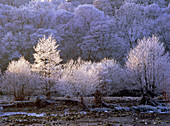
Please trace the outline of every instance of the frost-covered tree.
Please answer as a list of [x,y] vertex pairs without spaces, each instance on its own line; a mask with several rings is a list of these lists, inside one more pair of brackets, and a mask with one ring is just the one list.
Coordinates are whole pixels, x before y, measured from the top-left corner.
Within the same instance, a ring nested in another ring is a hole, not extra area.
[[31,1],[35,1],[40,2],[38,1],[43,2],[47,0],[33,0]]
[[66,24],[74,17],[74,13],[72,13],[68,11],[61,9],[60,9],[56,11],[55,15],[53,15],[53,20],[50,27],[53,28],[62,30],[60,29],[63,28],[65,24]]
[[[44,81],[42,85],[42,89],[44,89],[47,97],[50,97],[50,93],[55,83],[53,80],[54,80],[54,70],[56,73],[57,69],[57,65],[62,61],[59,54],[60,50],[57,50],[57,49],[59,45],[56,45],[56,40],[51,36],[50,35],[47,39],[45,35],[42,39],[41,38],[35,47],[34,46],[35,53],[33,54],[35,59],[34,63],[32,67],[32,70],[40,74],[44,79]],[[57,75],[56,76],[57,78]]]
[[63,69],[62,74],[60,81],[61,84],[59,89],[63,94],[61,95],[78,96],[84,96],[91,95],[95,92],[96,88],[99,83],[98,76],[93,70],[93,68],[94,64],[90,61],[83,61],[79,58],[77,61],[71,60],[62,66],[65,68]]
[[110,0],[112,7],[113,8],[120,8],[120,7],[124,2],[126,0]]
[[67,11],[74,12],[75,6],[74,7],[73,3],[69,2],[62,2],[58,7],[58,9],[63,9]]
[[119,91],[123,89],[130,89],[135,88],[133,84],[128,83],[132,81],[128,78],[126,69],[123,69],[119,63],[118,63],[113,59],[104,59],[100,62],[83,61],[80,59],[76,60],[78,61],[71,60],[67,63],[63,65],[63,69],[61,78],[59,80],[60,84],[56,86],[60,87],[58,88],[59,92],[64,93],[61,95],[78,96],[90,96],[96,92],[96,90],[100,91],[101,93],[105,95],[109,95],[115,92]]
[[[64,54],[72,54],[71,58],[75,59],[79,56],[83,58],[81,59],[88,60],[98,61],[106,57],[113,57],[117,59],[121,59],[122,57],[124,47],[123,43],[125,42],[121,42],[120,43],[121,39],[116,39],[119,37],[116,37],[114,33],[116,29],[113,30],[113,24],[116,23],[112,21],[106,16],[105,16],[103,12],[95,8],[94,6],[90,5],[79,5],[75,10],[75,14],[74,18],[69,21],[65,26],[63,32],[66,33],[62,36],[65,47],[62,51],[63,52],[64,50]],[[72,53],[68,53],[69,50]],[[67,59],[70,59],[69,55]]]
[[31,42],[31,39],[29,35],[22,32],[23,33],[18,32],[20,33],[14,33],[14,34],[11,32],[9,32],[2,38],[1,43],[2,41],[1,47],[2,51],[1,49],[2,54],[0,55],[7,54],[10,56],[5,58],[6,59],[8,58],[9,61],[13,59],[17,59],[22,55],[26,58],[30,60],[31,59],[30,52],[32,55],[33,49],[32,51],[32,46],[36,44],[33,42]]
[[93,2],[93,0],[66,0],[64,1],[71,2],[72,3],[81,5],[86,4],[92,4]]
[[18,7],[25,4],[29,3],[31,0],[0,0],[0,4],[2,4],[14,6]]
[[35,30],[33,26],[33,19],[35,15],[33,14],[34,12],[29,10],[32,10],[29,7],[28,5],[28,7],[24,6],[22,6],[18,8],[12,8],[9,12],[8,17],[8,21],[7,21],[5,26],[9,33],[9,31],[10,31],[14,33],[16,32],[20,32],[25,30],[25,28],[32,27],[32,33]]
[[107,95],[114,94],[112,93],[117,92],[124,89],[130,90],[134,86],[130,84],[130,79],[128,79],[127,74],[127,73],[126,69],[122,68],[122,67],[116,60],[112,59],[106,59],[106,58],[100,61],[101,62],[96,63],[96,65],[95,69],[98,74],[100,82],[97,89],[103,94]]
[[127,68],[131,70],[132,74],[131,72],[132,77],[136,82],[136,84],[140,85],[143,90],[145,91],[149,90],[153,92],[155,92],[157,88],[162,86],[160,85],[167,81],[167,76],[169,73],[168,71],[170,67],[170,64],[168,60],[169,53],[166,53],[165,55],[165,50],[163,44],[159,42],[159,41],[158,37],[154,36],[147,38],[143,38],[143,39],[138,41],[138,45],[128,53],[128,59],[126,63]]
[[166,6],[168,2],[165,0],[126,0],[126,2],[129,2],[139,4],[144,5],[147,6],[145,5],[157,4],[161,7],[165,7]]
[[169,36],[170,32],[170,26],[169,28],[170,20],[170,13],[165,13],[163,14],[156,19],[154,23],[154,30],[156,34],[160,36],[160,40],[165,44],[166,51],[170,51],[170,34]]
[[3,88],[3,91],[13,95],[16,101],[17,100],[23,100],[28,96],[32,95],[33,94],[37,87],[37,83],[38,79],[37,80],[36,75],[31,73],[31,66],[29,62],[24,59],[24,57],[21,57],[18,61],[14,61],[10,62],[7,69],[4,74],[2,78],[3,78],[2,84]]
[[78,29],[82,31],[80,32],[85,34],[89,33],[89,32],[91,28],[92,27],[98,24],[103,21],[105,21],[103,20],[107,17],[105,17],[103,12],[97,9],[92,5],[82,5],[78,6],[75,10],[74,24],[77,24],[77,28],[80,28]]
[[98,25],[103,23],[105,19],[104,13],[101,11],[95,8],[94,6],[90,5],[80,5],[75,9],[74,16],[62,29],[63,32],[59,35],[63,38],[62,44],[63,48],[61,54],[62,55],[64,56],[66,60],[69,59],[77,59],[79,56],[82,57],[81,52],[78,51],[82,51],[78,48],[80,48],[81,44],[78,43],[81,43],[83,41],[83,37],[90,34],[91,32],[91,28]]
[[79,51],[80,54],[79,55],[85,60],[99,61],[102,59],[106,57],[109,58],[113,58],[119,61],[121,61],[122,60],[124,55],[126,52],[125,47],[126,49],[126,45],[122,39],[117,36],[116,37],[116,33],[114,23],[115,23],[114,20],[105,20],[104,22],[100,22],[98,25],[94,26],[90,29],[91,34],[83,37],[81,42],[77,44]]
[[[0,4],[0,24],[2,28],[6,26],[5,25],[8,21],[8,20],[9,16],[8,18],[10,11],[13,7],[11,6]],[[1,31],[2,34],[4,31]]]
[[111,4],[111,0],[93,0],[93,5],[98,9],[102,11],[104,11],[104,13],[108,15],[113,16],[114,12],[114,9]]
[[2,73],[0,68],[0,94],[2,94],[3,87],[2,84]]
[[29,17],[33,17],[32,18],[31,24],[35,26],[33,27],[37,29],[41,28],[45,28],[48,29],[51,25],[53,22],[53,18],[55,14],[55,12],[57,9],[57,5],[56,5],[51,2],[43,1],[45,2],[37,1],[37,2],[34,1],[30,2],[27,6],[23,7],[29,10],[32,10],[28,12],[32,13],[33,14]]
[[[0,65],[2,72],[4,69],[3,65],[4,66],[7,67],[7,66],[9,62],[9,60],[7,60],[9,56],[8,57],[4,52],[4,47],[5,43],[2,42],[2,40],[8,31],[5,26],[8,21],[10,11],[12,8],[11,6],[0,4],[0,34],[1,32],[0,37]],[[7,58],[5,57],[7,56]]]
[[122,37],[120,38],[124,39],[123,41],[127,43],[127,47],[126,49],[128,50],[137,44],[137,39],[143,38],[145,36],[149,36],[151,31],[150,31],[153,25],[151,24],[153,24],[152,20],[150,20],[147,18],[145,16],[143,12],[145,8],[146,7],[137,4],[131,3],[124,3],[120,8],[115,10],[115,18],[117,30],[117,36]]
[[95,65],[90,61],[83,61],[79,58],[77,61],[71,60],[67,63],[63,65],[63,69],[61,77],[59,80],[59,85],[57,86],[59,91],[62,95],[69,96],[75,96],[80,97],[81,101],[81,104],[84,105],[84,96],[90,96],[95,93],[96,90],[99,83],[99,81],[97,73],[95,73],[94,69],[93,69]]
[[156,4],[153,4],[146,6],[144,10],[144,14],[146,17],[147,18],[155,20],[161,15],[163,14],[163,9],[161,8]]
[[[45,34],[57,34],[55,30],[47,29],[53,27],[52,23],[47,23],[52,20],[54,13],[52,13],[54,9],[54,5],[46,2],[40,3],[42,2],[31,2],[26,6],[21,6],[17,8],[11,8],[7,6],[5,7],[1,5],[1,8],[3,8],[7,11],[1,11],[0,12],[2,12],[2,16],[3,20],[1,21],[3,33],[2,31],[2,36],[0,40],[1,50],[1,56],[0,60],[2,61],[1,64],[2,69],[6,69],[6,65],[10,60],[17,59],[22,55],[23,56],[31,62],[33,62],[33,58],[32,54],[33,52],[33,48],[32,48],[36,43],[39,37],[41,37]],[[51,10],[49,9],[45,9],[47,8],[51,8]]]

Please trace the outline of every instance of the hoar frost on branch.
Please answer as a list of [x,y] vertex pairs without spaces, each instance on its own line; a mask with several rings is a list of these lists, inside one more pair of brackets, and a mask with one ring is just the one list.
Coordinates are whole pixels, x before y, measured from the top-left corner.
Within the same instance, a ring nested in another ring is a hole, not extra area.
[[138,41],[138,45],[128,53],[128,59],[126,63],[127,68],[131,70],[132,78],[134,78],[136,82],[136,84],[140,85],[143,90],[145,91],[149,90],[153,92],[155,92],[157,88],[157,87],[161,88],[161,86],[166,84],[167,86],[170,84],[166,83],[165,83],[169,75],[170,64],[168,60],[169,53],[165,53],[165,50],[163,44],[159,42],[159,41],[158,37],[154,36],[147,38],[143,38],[143,39]]
[[94,68],[95,72],[99,77],[100,83],[97,87],[97,91],[98,90],[104,95],[111,95],[115,92],[126,89],[130,90],[130,89],[134,88],[132,84],[130,84],[131,80],[127,77],[127,70],[120,65],[116,60],[112,59],[109,59],[105,58],[99,62],[96,63]]
[[91,95],[95,92],[96,88],[99,83],[98,76],[94,71],[92,68],[93,67],[93,63],[90,61],[83,61],[79,58],[77,61],[71,60],[63,66],[64,68],[62,74],[62,76],[60,80],[61,85],[60,86],[61,89],[58,89],[64,94],[62,95],[77,96],[84,96]]
[[18,61],[14,61],[10,62],[7,69],[2,77],[2,84],[4,91],[5,92],[6,92],[13,95],[16,101],[17,100],[23,100],[28,96],[32,95],[37,87],[38,86],[37,83],[38,80],[36,75],[32,73],[31,72],[31,66],[29,62],[24,59],[24,57],[21,57]]
[[50,97],[50,94],[51,90],[55,84],[55,80],[58,76],[57,74],[58,66],[57,66],[62,60],[59,54],[60,50],[57,50],[57,49],[59,45],[56,45],[56,40],[50,36],[47,39],[45,35],[42,39],[40,39],[36,46],[34,48],[35,51],[34,56],[35,60],[33,66],[32,65],[32,70],[39,73],[43,78],[42,90],[43,89],[45,89],[46,95],[48,97]]

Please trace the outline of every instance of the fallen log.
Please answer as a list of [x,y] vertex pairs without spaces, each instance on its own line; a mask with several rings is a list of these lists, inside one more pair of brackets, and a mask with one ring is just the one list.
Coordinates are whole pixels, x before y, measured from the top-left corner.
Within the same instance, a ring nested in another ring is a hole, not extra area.
[[30,107],[35,106],[35,103],[31,101],[15,101],[11,103],[10,102],[8,103],[2,103],[1,102],[0,107],[6,108],[17,107]]
[[65,103],[63,104],[70,104],[77,105],[82,101],[78,100],[77,100],[69,98],[61,98],[54,100],[59,103],[63,103],[61,104]]
[[14,101],[13,103],[15,107],[31,107],[35,106],[35,102],[31,101]]
[[165,103],[170,102],[170,100],[156,100],[161,103]]
[[0,107],[6,108],[15,107],[14,103],[10,104],[0,104]]

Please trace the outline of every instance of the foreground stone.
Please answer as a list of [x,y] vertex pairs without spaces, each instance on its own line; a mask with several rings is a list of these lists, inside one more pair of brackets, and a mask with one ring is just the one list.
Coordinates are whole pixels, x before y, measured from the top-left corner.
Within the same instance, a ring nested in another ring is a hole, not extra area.
[[47,100],[42,96],[38,96],[36,99],[35,105],[39,108],[41,108],[45,107],[49,104]]
[[135,113],[135,112],[146,113],[170,113],[170,110],[169,112],[168,107],[164,106],[156,106],[156,107],[149,105],[138,105],[140,106],[125,107],[119,106],[111,108],[104,108],[106,107],[100,108],[93,108],[89,110],[91,111],[100,112],[104,112],[108,113],[113,112],[129,112],[131,111]]
[[141,105],[146,105],[157,106],[160,104],[155,100],[154,99],[155,93],[154,93],[150,91],[146,91],[148,92],[144,93],[142,98],[140,102]]
[[149,113],[164,113],[168,112],[168,108],[164,106],[156,106],[156,107],[149,105],[140,105],[138,106],[133,106],[132,109],[134,111],[144,112]]

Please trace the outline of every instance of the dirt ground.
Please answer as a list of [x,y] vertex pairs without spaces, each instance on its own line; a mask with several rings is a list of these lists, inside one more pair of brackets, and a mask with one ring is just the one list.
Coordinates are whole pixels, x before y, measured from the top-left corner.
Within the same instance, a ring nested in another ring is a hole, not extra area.
[[56,126],[54,125],[61,126],[67,126],[65,125],[74,126],[141,126],[146,125],[146,126],[150,125],[151,126],[155,125],[160,126],[169,126],[170,124],[170,114],[143,114],[127,112],[118,112],[106,113],[90,112],[86,112],[86,114],[81,114],[81,112],[77,112],[77,113],[72,112],[71,114],[64,115],[63,112],[56,112],[57,114],[62,113],[61,116],[57,115],[49,114],[52,112],[49,112],[49,113],[42,117],[31,116],[23,115],[17,115],[5,116],[0,119],[2,120],[0,124],[2,126],[26,126],[24,125],[31,126]]
[[[106,111],[108,110],[100,111],[95,110],[91,111],[83,110],[80,106],[72,104],[64,103],[59,103],[61,104],[49,105],[44,108],[38,108],[34,106],[30,107],[17,107],[5,108],[1,111],[7,114],[2,116],[2,112],[0,114],[0,126],[68,126],[66,125],[73,126],[145,126],[143,125],[150,126],[170,126],[170,113],[144,113],[129,111]],[[122,98],[116,98],[119,102],[115,104],[120,104],[120,100]],[[97,109],[99,110],[103,110],[102,107]],[[23,113],[17,113],[19,112],[25,112]],[[125,104],[121,102],[121,104],[123,104],[124,105]],[[13,112],[13,114],[10,113]]]

